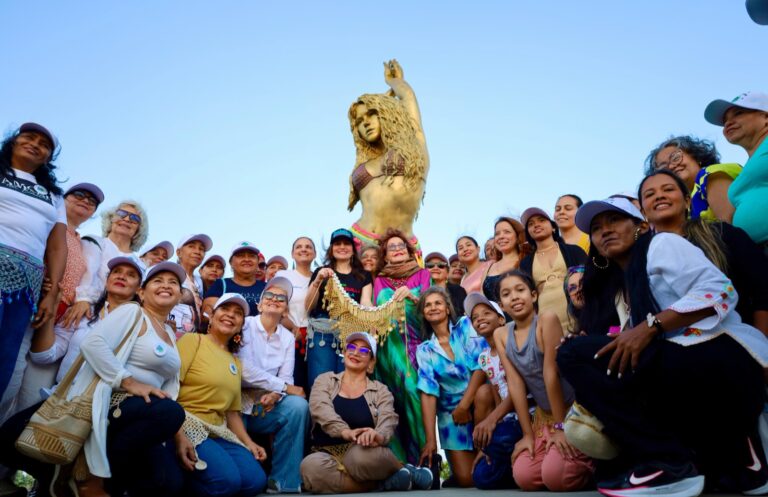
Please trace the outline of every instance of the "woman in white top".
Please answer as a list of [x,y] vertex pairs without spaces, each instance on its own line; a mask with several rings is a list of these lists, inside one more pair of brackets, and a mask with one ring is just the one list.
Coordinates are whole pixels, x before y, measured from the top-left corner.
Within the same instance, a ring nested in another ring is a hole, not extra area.
[[62,325],[67,328],[71,328],[78,324],[84,316],[92,319],[91,309],[92,305],[103,294],[104,286],[109,269],[107,265],[112,258],[120,256],[133,256],[146,241],[148,234],[148,222],[146,212],[138,202],[131,200],[124,200],[114,207],[102,213],[102,229],[103,237],[89,236],[83,237],[83,254],[86,260],[87,268],[81,284],[76,290],[76,302],[70,308],[64,316]]
[[14,398],[20,386],[28,344],[30,320],[36,329],[54,317],[58,300],[58,292],[49,292],[41,298],[41,285],[43,277],[43,260],[46,260],[47,271],[53,288],[57,288],[62,279],[66,263],[66,212],[54,172],[57,145],[54,136],[43,126],[33,123],[26,123],[0,145],[0,420],[6,417],[9,409],[5,402]]
[[597,489],[609,496],[673,494],[682,497],[699,495],[704,487],[704,474],[710,485],[724,492],[762,495],[768,492],[766,461],[757,427],[765,401],[764,368],[768,366],[768,340],[760,331],[743,323],[735,309],[738,297],[729,279],[708,260],[701,250],[674,233],[652,233],[639,210],[623,197],[585,203],[576,214],[577,227],[591,236],[590,257],[582,282],[584,305],[578,322],[588,335],[571,339],[559,348],[556,361],[562,374],[575,389],[576,401],[603,423],[602,435],[609,437],[621,448],[621,457],[605,468]]
[[293,284],[293,292],[288,304],[288,315],[282,319],[281,324],[295,335],[296,340],[295,349],[294,384],[308,391],[307,378],[307,370],[305,358],[307,342],[306,338],[307,334],[308,319],[305,302],[312,273],[311,265],[316,257],[316,249],[313,241],[308,237],[299,237],[293,243],[291,255],[293,259],[295,269],[279,271],[275,275],[285,277]]
[[110,271],[107,278],[104,295],[94,304],[92,312],[93,316],[90,320],[83,318],[74,332],[58,324],[51,330],[42,329],[33,336],[30,352],[30,358],[33,363],[47,365],[62,360],[55,378],[55,384],[59,383],[80,354],[80,345],[83,340],[97,323],[125,302],[138,301],[137,295],[142,279],[142,269],[137,259],[122,256],[111,259],[108,264]]

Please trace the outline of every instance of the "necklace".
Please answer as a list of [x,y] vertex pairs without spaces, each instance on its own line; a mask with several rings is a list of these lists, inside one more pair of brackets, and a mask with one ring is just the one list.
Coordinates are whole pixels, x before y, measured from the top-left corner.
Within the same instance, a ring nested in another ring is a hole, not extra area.
[[552,250],[558,246],[557,244],[554,244],[549,247],[545,249],[537,250],[536,252],[537,254],[544,253],[548,252]]

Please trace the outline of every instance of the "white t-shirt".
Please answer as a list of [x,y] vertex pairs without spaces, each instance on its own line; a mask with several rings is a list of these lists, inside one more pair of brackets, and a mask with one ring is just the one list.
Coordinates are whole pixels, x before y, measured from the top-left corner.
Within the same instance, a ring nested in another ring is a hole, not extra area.
[[6,176],[0,176],[0,243],[4,244],[38,259],[43,260],[48,237],[55,224],[60,223],[67,225],[65,205],[62,196],[53,194],[44,187],[39,185],[32,174],[14,169],[17,178]]
[[289,316],[294,325],[301,327],[308,327],[308,322],[307,313],[305,309],[305,300],[308,292],[311,276],[305,276],[294,270],[280,270],[274,275],[284,277],[291,281],[293,288],[292,298],[289,302]]

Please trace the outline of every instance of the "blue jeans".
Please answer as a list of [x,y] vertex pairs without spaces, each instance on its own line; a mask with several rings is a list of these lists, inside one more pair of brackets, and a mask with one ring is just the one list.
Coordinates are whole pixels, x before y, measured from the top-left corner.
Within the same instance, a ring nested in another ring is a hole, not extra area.
[[312,338],[308,338],[307,353],[308,386],[310,390],[315,380],[321,373],[332,372],[337,373],[344,370],[342,358],[338,353],[338,349],[334,347],[334,343],[338,341],[338,335],[331,333],[326,333],[315,331]]
[[[6,401],[15,396],[21,384],[21,379],[14,383],[15,391],[6,392],[14,372],[20,354],[26,355],[26,350],[22,351],[22,344],[33,314],[33,310],[26,298],[21,298],[3,295],[0,305],[0,399]],[[0,412],[0,418],[5,418]]]
[[485,456],[480,459],[475,467],[472,477],[476,487],[484,490],[516,488],[512,473],[511,455],[515,445],[522,437],[522,431],[517,418],[507,418],[496,426],[489,444],[483,451]]
[[266,486],[266,476],[260,464],[246,448],[219,438],[209,438],[196,447],[198,458],[207,463],[207,468],[203,470],[195,470],[190,473],[184,473],[188,475],[186,495],[191,495],[197,497],[251,497],[263,492]]
[[301,480],[299,468],[304,455],[304,443],[309,427],[310,418],[309,413],[309,406],[306,400],[294,395],[287,395],[270,411],[264,414],[248,415],[243,416],[245,427],[249,434],[275,434],[273,450],[272,470],[269,479],[277,490],[285,492],[299,492],[301,485]]

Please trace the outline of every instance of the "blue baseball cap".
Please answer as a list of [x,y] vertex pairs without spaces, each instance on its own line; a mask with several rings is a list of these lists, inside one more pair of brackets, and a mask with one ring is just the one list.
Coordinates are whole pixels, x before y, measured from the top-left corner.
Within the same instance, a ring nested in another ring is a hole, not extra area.
[[335,230],[331,235],[330,242],[332,245],[336,240],[344,238],[348,239],[350,242],[354,243],[354,236],[350,230],[343,228]]

